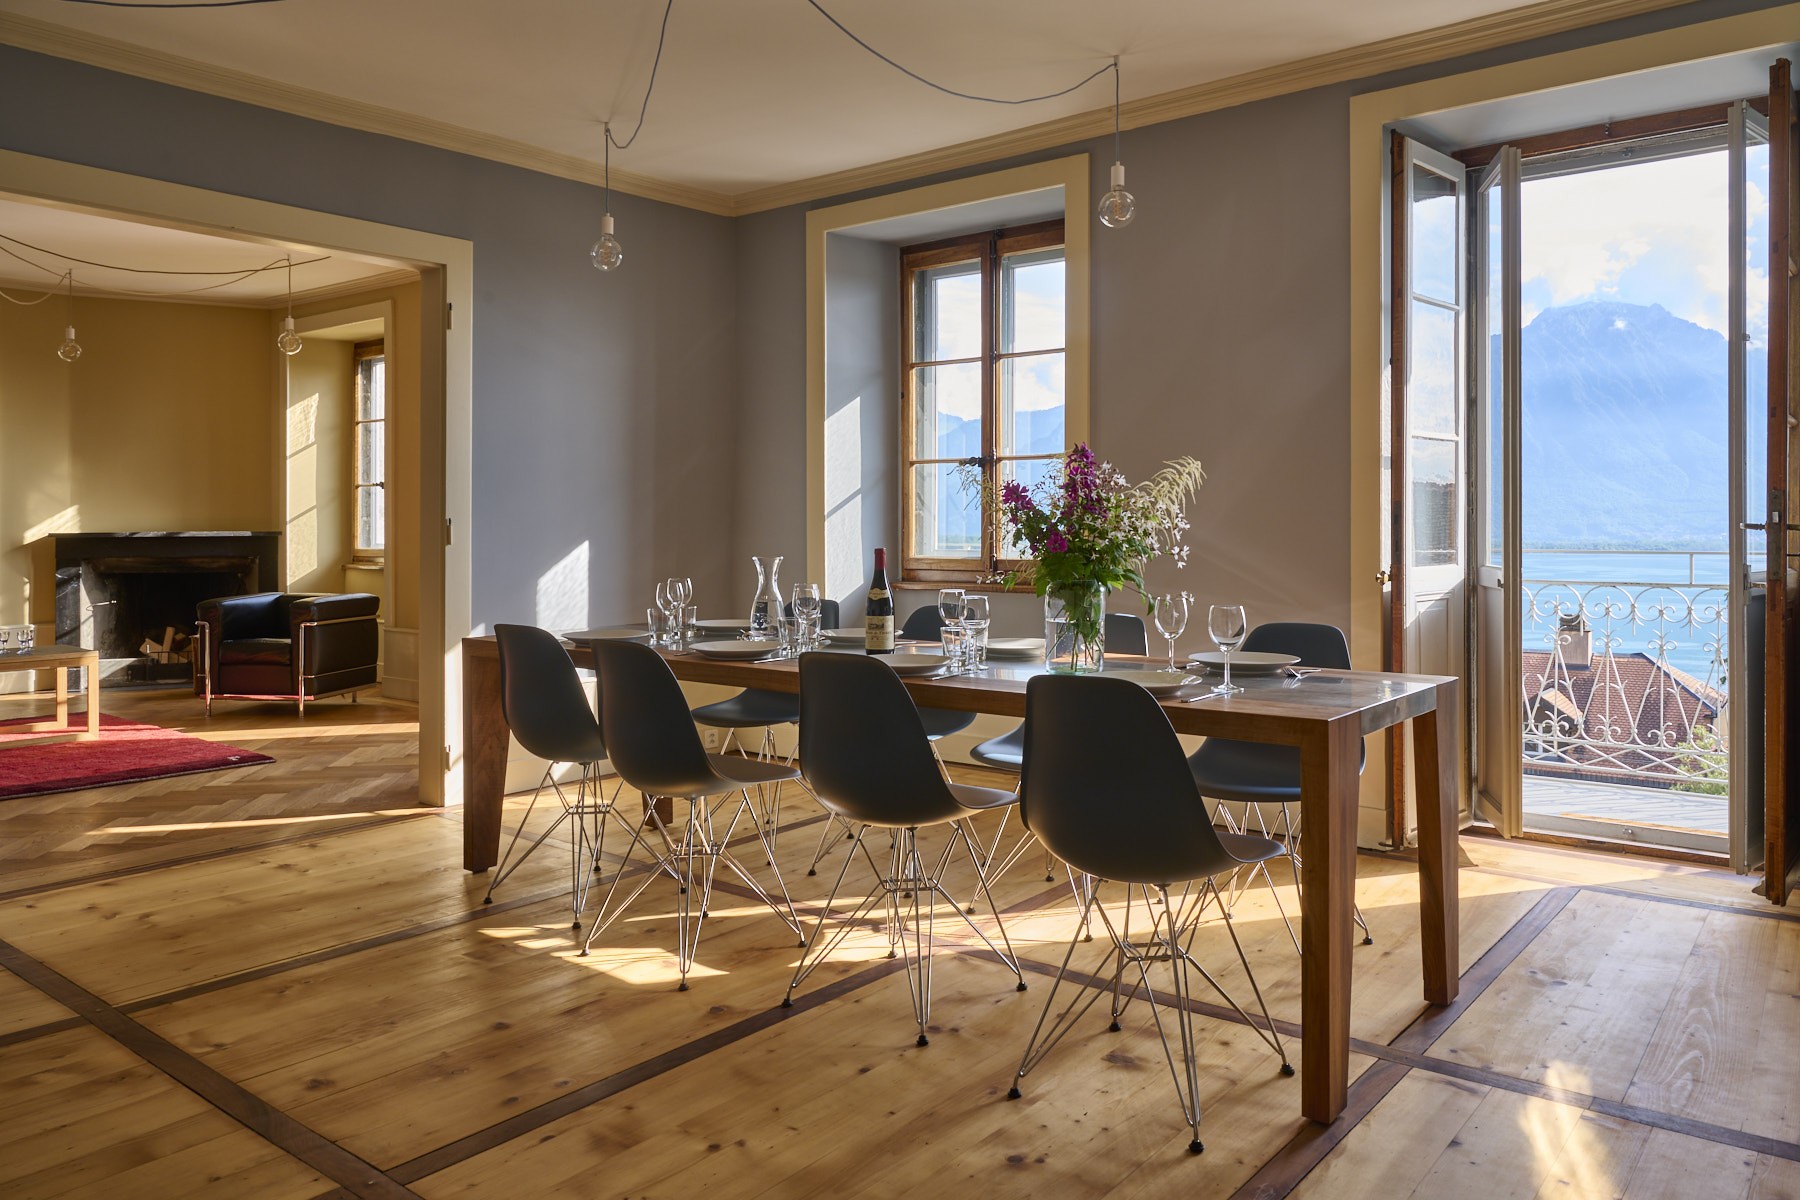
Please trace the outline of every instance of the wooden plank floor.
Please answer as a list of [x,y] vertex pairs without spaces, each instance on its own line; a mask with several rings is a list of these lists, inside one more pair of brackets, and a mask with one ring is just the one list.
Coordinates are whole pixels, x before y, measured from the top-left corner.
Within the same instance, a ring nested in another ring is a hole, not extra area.
[[[861,930],[781,1008],[798,938],[738,885],[716,895],[688,993],[674,991],[674,883],[659,878],[585,958],[570,928],[567,843],[555,836],[484,906],[487,880],[460,871],[457,813],[411,808],[414,724],[401,704],[321,705],[301,723],[277,706],[225,706],[209,724],[185,695],[110,694],[108,712],[192,729],[275,755],[266,767],[0,804],[0,939],[0,1196],[903,1196],[1789,1196],[1800,1195],[1800,914],[1769,911],[1738,878],[1699,867],[1468,838],[1462,875],[1464,996],[1452,1010],[1426,1010],[1420,1000],[1415,872],[1405,858],[1360,857],[1358,895],[1377,942],[1356,950],[1351,1109],[1331,1127],[1298,1118],[1298,1084],[1250,1029],[1204,994],[1197,1027],[1206,1153],[1192,1158],[1148,1004],[1139,1000],[1114,1034],[1097,1008],[1024,1082],[1021,1102],[1003,1098],[1077,920],[1071,897],[1029,858],[995,889],[1030,990],[941,908],[931,1046],[915,1048],[907,987],[878,930]],[[1297,910],[1291,881],[1277,871],[1278,890],[1252,889],[1233,921],[1296,1062],[1299,965],[1275,901]],[[805,874],[823,824],[816,805],[795,790],[775,859],[808,926],[818,914],[838,861]],[[1202,927],[1193,950],[1235,997],[1250,999],[1222,922]],[[773,869],[740,828],[740,860],[761,879]],[[1076,968],[1096,970],[1102,945],[1077,946]]]

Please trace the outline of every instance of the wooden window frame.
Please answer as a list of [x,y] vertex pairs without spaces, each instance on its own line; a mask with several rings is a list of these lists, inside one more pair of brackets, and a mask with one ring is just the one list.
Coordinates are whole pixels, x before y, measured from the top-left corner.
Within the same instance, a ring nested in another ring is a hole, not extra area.
[[[384,366],[383,408],[381,418],[362,418],[361,380],[364,361],[375,358],[386,359],[385,339],[355,343],[352,354],[351,525],[352,563],[381,563],[385,561],[387,520],[385,491],[387,470],[386,453],[387,394],[390,389]],[[384,546],[368,547],[360,545],[361,493],[366,487],[378,490],[381,500],[383,537]],[[365,425],[380,424],[383,428],[383,460],[380,481],[369,483],[361,480],[362,443]]]
[[[914,467],[926,465],[957,463],[980,466],[986,483],[995,483],[1002,462],[1038,461],[1062,456],[1067,446],[1055,454],[997,456],[997,402],[1000,373],[1009,360],[1059,353],[1067,356],[1066,326],[1063,346],[1008,352],[998,350],[1000,263],[1005,256],[1065,246],[1064,220],[1055,220],[953,237],[903,248],[900,252],[901,325],[899,526],[901,547],[897,584],[984,583],[1001,573],[1025,565],[1023,561],[1000,557],[999,535],[991,512],[981,514],[981,550],[979,559],[937,558],[914,554]],[[914,458],[917,368],[970,364],[981,365],[981,446],[977,459]],[[979,265],[981,338],[979,355],[954,359],[915,360],[915,276],[920,270],[973,261]],[[1065,376],[1064,400],[1066,422],[1067,390]]]

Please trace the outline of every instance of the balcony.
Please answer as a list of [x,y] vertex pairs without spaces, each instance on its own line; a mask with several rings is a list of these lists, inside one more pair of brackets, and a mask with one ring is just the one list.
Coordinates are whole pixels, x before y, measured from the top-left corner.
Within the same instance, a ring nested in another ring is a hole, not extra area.
[[1727,557],[1722,553],[1584,551],[1529,551],[1525,554],[1523,678],[1524,809],[1527,828],[1717,851],[1725,848],[1729,741]]

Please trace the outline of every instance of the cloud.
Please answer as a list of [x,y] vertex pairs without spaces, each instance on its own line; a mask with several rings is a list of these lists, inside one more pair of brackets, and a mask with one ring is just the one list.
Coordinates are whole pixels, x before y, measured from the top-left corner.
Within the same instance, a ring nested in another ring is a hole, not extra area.
[[[1526,181],[1523,191],[1523,282],[1528,322],[1540,308],[1599,299],[1661,305],[1678,316],[1724,334],[1728,317],[1728,163],[1723,150],[1679,158],[1632,164],[1572,175]],[[1766,336],[1767,286],[1767,148],[1755,147],[1749,159],[1749,318],[1753,340]]]

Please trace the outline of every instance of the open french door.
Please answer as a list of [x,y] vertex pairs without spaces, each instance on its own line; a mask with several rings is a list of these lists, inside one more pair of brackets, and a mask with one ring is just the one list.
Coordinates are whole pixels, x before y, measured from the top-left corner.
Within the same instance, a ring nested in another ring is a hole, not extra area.
[[1502,147],[1476,184],[1474,210],[1471,388],[1474,416],[1472,479],[1477,480],[1473,532],[1476,543],[1472,619],[1475,772],[1474,803],[1479,813],[1504,837],[1522,833],[1523,643],[1521,458],[1522,260],[1521,219],[1522,158],[1518,147]]
[[1773,65],[1768,103],[1769,163],[1769,264],[1767,438],[1767,498],[1758,524],[1763,532],[1765,607],[1763,750],[1764,877],[1766,897],[1774,904],[1785,904],[1800,855],[1800,804],[1793,753],[1800,721],[1800,680],[1790,659],[1798,624],[1796,606],[1800,598],[1790,566],[1800,559],[1800,533],[1793,522],[1790,498],[1800,486],[1800,447],[1795,447],[1796,381],[1792,361],[1800,312],[1793,234],[1799,220],[1795,165],[1800,156],[1790,64],[1784,59]]
[[[1388,613],[1383,650],[1388,670],[1459,676],[1466,674],[1467,493],[1466,312],[1467,302],[1465,168],[1449,156],[1396,133],[1392,145],[1390,308],[1391,354],[1388,434],[1390,455]],[[1396,728],[1389,740],[1390,839],[1404,846],[1417,829],[1414,784],[1406,768],[1411,760],[1409,734]]]

